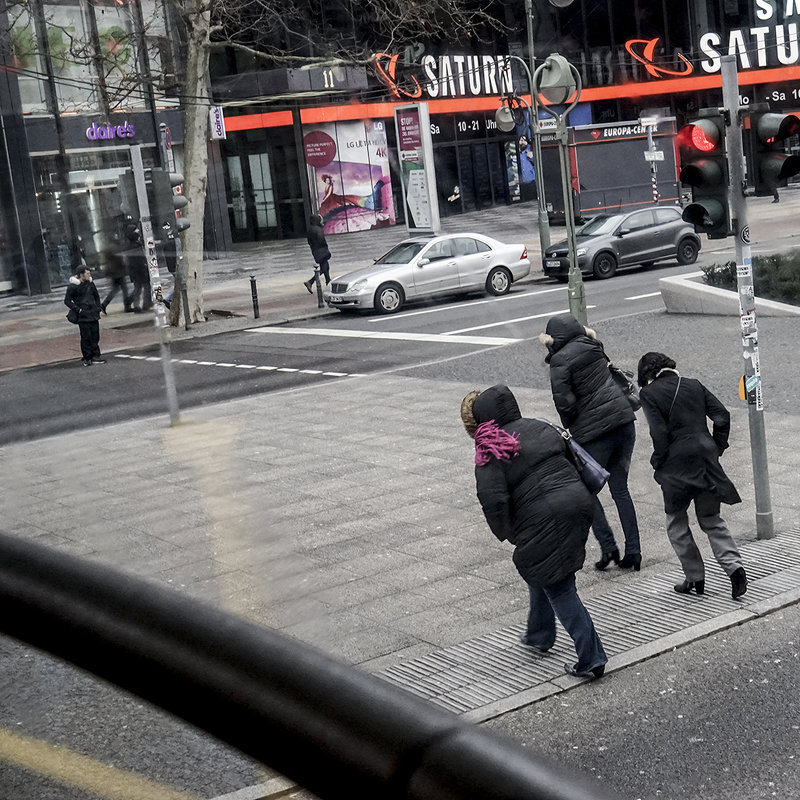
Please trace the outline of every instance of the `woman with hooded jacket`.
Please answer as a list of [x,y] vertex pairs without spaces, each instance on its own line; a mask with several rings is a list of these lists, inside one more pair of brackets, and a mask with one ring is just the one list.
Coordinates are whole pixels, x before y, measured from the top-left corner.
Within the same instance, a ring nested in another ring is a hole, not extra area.
[[[651,459],[655,480],[661,486],[666,516],[667,535],[684,571],[685,581],[674,586],[676,592],[686,594],[694,590],[699,596],[705,592],[704,562],[691,533],[688,520],[688,507],[693,501],[698,524],[708,538],[714,556],[731,581],[733,600],[744,595],[747,589],[747,578],[738,549],[720,513],[720,503],[735,504],[741,502],[739,494],[719,463],[719,458],[727,447],[730,428],[730,412],[699,380],[679,376],[674,360],[661,353],[648,352],[639,360],[638,380],[642,405],[649,426],[654,449]],[[712,433],[708,429],[707,418],[712,421]]]
[[541,420],[522,418],[514,395],[506,385],[496,385],[482,392],[471,392],[462,401],[461,414],[467,432],[475,441],[475,471],[477,495],[490,529],[500,541],[508,540],[514,547],[513,562],[529,588],[530,607],[526,631],[521,641],[542,654],[553,646],[556,637],[555,620],[556,616],[573,640],[578,658],[577,664],[564,664],[566,673],[579,677],[598,678],[603,675],[607,658],[590,616],[577,594],[574,576],[585,561],[585,545],[592,516],[592,496],[583,484],[568,456],[566,442],[554,427]]
[[[330,282],[329,262],[331,255],[324,233],[322,217],[318,214],[310,215],[307,239],[315,263],[319,266],[320,272],[327,286]],[[308,280],[303,283],[309,293],[313,293],[312,286],[316,278],[316,273]]]
[[599,499],[594,498],[592,529],[601,547],[601,559],[594,564],[598,570],[604,570],[612,561],[622,568],[641,569],[641,547],[637,516],[628,487],[628,476],[635,439],[635,414],[628,401],[614,381],[608,368],[609,360],[594,331],[582,325],[569,313],[551,318],[539,339],[549,350],[545,360],[549,365],[553,398],[563,426],[569,429],[572,435],[610,474],[608,485],[618,512],[625,539],[625,555],[620,559],[619,550]]

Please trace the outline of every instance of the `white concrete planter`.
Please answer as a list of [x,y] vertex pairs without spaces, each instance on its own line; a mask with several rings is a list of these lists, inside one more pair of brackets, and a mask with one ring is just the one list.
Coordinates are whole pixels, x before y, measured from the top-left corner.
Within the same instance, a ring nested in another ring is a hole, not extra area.
[[[682,276],[660,278],[659,283],[662,298],[667,312],[672,313],[739,316],[738,293],[707,285],[702,280],[703,273],[699,271]],[[756,314],[762,316],[800,316],[800,307],[756,297]]]

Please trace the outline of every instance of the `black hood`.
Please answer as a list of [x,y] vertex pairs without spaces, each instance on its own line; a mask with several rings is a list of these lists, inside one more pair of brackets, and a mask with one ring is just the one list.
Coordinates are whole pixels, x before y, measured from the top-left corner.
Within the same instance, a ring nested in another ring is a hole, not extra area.
[[553,354],[559,350],[570,341],[577,337],[586,335],[586,330],[584,326],[570,314],[563,314],[552,318],[548,322],[546,328],[546,332],[553,340],[552,344],[549,349]]
[[504,385],[495,385],[484,391],[476,398],[472,409],[475,420],[479,424],[494,420],[498,426],[502,427],[521,418],[517,401],[510,389]]

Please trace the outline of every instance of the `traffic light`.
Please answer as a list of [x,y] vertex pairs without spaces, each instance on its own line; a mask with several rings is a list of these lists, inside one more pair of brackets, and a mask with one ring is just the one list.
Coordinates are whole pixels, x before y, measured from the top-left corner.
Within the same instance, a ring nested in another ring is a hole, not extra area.
[[120,196],[120,209],[125,217],[138,220],[140,217],[138,206],[138,201],[134,176],[132,170],[127,170],[119,176],[117,188]]
[[692,187],[692,203],[685,207],[682,216],[684,220],[694,225],[696,233],[707,233],[709,238],[724,238],[732,234],[728,194],[729,175],[725,133],[725,118],[718,108],[700,109],[699,117],[681,128],[678,134],[678,142],[681,152],[680,182]]
[[791,114],[783,114],[764,111],[756,111],[750,113],[751,142],[753,146],[753,180],[756,196],[772,196],[778,187],[786,185],[786,179],[800,173],[800,156],[786,155],[783,151],[783,140],[800,132],[800,118]]
[[180,173],[169,173],[160,168],[151,168],[150,173],[150,182],[148,186],[151,219],[154,228],[157,232],[168,231],[168,237],[189,227],[189,221],[182,217],[176,217],[176,212],[188,205],[188,200],[182,195],[174,193],[173,188],[182,184],[184,179]]

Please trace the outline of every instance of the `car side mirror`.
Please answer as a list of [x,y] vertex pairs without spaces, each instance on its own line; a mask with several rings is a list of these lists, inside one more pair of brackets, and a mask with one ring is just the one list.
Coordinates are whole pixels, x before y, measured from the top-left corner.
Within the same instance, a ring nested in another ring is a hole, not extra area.
[[626,232],[621,229],[617,229],[617,230],[614,235],[619,238],[623,237],[625,233]]
[[431,263],[429,258],[425,257],[418,259],[418,266],[422,267],[427,265]]

